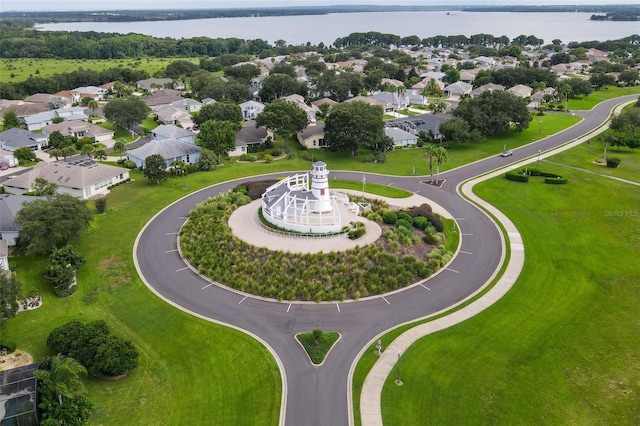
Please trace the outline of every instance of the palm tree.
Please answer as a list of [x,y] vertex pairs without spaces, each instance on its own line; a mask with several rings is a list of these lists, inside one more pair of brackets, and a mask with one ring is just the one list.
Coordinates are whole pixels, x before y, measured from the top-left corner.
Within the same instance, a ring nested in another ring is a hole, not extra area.
[[55,157],[55,158],[57,162],[62,155],[62,153],[61,149],[54,148],[50,150],[49,151],[48,153],[50,157]]
[[87,374],[86,369],[74,359],[58,355],[51,359],[51,366],[49,370],[38,370],[34,372],[34,376],[39,380],[45,383],[57,396],[59,404],[62,405],[62,397],[70,398],[84,394],[86,392],[84,386],[79,377],[80,373]]
[[119,140],[115,142],[112,149],[120,154],[120,159],[122,159],[122,156],[125,151],[126,153],[126,145],[123,141]]
[[91,144],[89,143],[84,145],[83,145],[81,149],[81,153],[88,156],[90,158],[91,158],[94,151],[95,151],[95,147]]
[[430,177],[431,175],[431,182],[433,182],[433,157],[434,159],[436,153],[435,152],[436,148],[435,146],[431,144],[427,144],[425,154],[427,159],[429,163]]
[[87,105],[93,112],[93,114],[91,115],[95,116],[96,114],[95,115],[96,110],[99,106],[98,102],[94,99],[90,100]]
[[435,149],[436,167],[436,183],[440,182],[439,181],[439,172],[440,164],[444,162],[448,161],[448,155],[447,150],[443,147],[440,146]]

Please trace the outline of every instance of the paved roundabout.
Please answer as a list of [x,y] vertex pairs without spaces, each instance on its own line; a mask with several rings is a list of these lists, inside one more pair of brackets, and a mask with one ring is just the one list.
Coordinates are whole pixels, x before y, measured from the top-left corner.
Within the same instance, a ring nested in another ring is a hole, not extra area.
[[[196,204],[256,177],[246,178],[214,185],[184,197],[156,214],[140,233],[134,246],[134,261],[141,278],[153,292],[171,304],[196,316],[244,331],[262,342],[273,353],[282,374],[283,388],[280,423],[292,425],[344,425],[352,423],[350,411],[350,369],[362,349],[384,332],[401,324],[427,317],[457,304],[474,294],[493,278],[504,257],[504,239],[499,229],[490,217],[458,193],[458,185],[472,178],[536,156],[587,134],[603,124],[616,104],[638,98],[634,95],[603,102],[589,112],[581,113],[585,119],[569,129],[518,149],[508,158],[492,157],[440,174],[446,182],[439,188],[422,183],[423,177],[403,177],[366,174],[367,181],[402,188],[424,197],[444,207],[456,219],[461,235],[459,251],[447,267],[425,282],[396,292],[357,301],[325,303],[294,303],[266,300],[219,286],[192,271],[180,256],[177,239],[180,228]],[[311,366],[303,350],[293,338],[296,333],[309,331],[315,328],[340,332],[342,337],[320,368]],[[333,172],[331,176],[339,179],[362,180],[362,172]],[[276,173],[261,178],[280,177],[286,173]]]

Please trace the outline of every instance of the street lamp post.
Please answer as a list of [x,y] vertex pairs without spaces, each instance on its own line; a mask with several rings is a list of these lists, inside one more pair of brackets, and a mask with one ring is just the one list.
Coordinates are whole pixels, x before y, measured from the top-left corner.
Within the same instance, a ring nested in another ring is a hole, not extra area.
[[401,353],[402,352],[398,351],[397,371],[397,378],[395,383],[398,385],[402,385],[403,383],[401,379],[401,374],[400,363]]
[[538,167],[540,159],[540,155],[541,151],[540,148],[538,151],[538,155],[536,164],[536,168]]

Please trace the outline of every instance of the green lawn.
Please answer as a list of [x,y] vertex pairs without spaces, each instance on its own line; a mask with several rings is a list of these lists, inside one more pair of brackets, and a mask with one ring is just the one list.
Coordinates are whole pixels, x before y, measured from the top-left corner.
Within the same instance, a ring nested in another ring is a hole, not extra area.
[[167,65],[176,60],[186,60],[197,64],[200,58],[145,58],[137,59],[133,58],[123,59],[96,60],[88,59],[49,59],[27,58],[7,58],[0,60],[0,82],[21,82],[32,76],[48,77],[54,74],[66,73],[78,70],[80,68],[98,71],[103,71],[112,68],[127,68],[137,70],[145,71],[152,75],[158,71],[164,71]]
[[[170,201],[184,195],[181,182],[171,181],[159,187],[150,183],[137,172],[131,172],[136,181],[114,189],[108,197],[108,213],[96,217],[78,249],[88,260],[79,273],[79,291],[67,299],[57,299],[43,276],[47,261],[43,258],[11,257],[11,266],[15,265],[26,295],[38,288],[45,304],[37,310],[19,314],[2,332],[3,337],[15,340],[19,348],[33,354],[36,360],[49,354],[46,344],[46,337],[52,329],[72,319],[88,320],[105,319],[116,334],[133,341],[141,353],[140,366],[121,381],[87,380],[90,398],[96,406],[91,424],[274,424],[278,423],[281,389],[280,374],[271,356],[258,342],[236,331],[195,318],[171,307],[151,293],[140,281],[133,265],[131,255],[136,234],[151,216]],[[211,183],[212,174],[201,173],[187,180],[190,189]]]
[[[393,187],[371,183],[365,183],[364,188],[365,192],[391,198],[407,198],[413,195],[412,193],[404,190]],[[330,188],[345,189],[356,191],[363,191],[363,183],[358,181],[336,180],[330,180]]]
[[640,274],[636,260],[640,229],[637,188],[604,178],[546,164],[542,169],[570,178],[567,186],[546,186],[541,179],[533,179],[527,184],[508,181],[499,176],[476,187],[476,192],[507,214],[521,231],[526,249],[526,258],[523,272],[512,290],[494,306],[462,324],[422,339],[405,353],[402,360],[403,387],[394,386],[395,372],[388,377],[382,395],[382,411],[385,424],[635,424],[640,421],[640,362],[637,356],[640,315],[637,305],[640,295]]
[[568,102],[568,110],[590,110],[597,104],[603,101],[616,97],[634,94],[640,94],[640,86],[624,87],[609,86],[593,92],[588,96],[586,97],[581,96],[574,98],[570,98]]

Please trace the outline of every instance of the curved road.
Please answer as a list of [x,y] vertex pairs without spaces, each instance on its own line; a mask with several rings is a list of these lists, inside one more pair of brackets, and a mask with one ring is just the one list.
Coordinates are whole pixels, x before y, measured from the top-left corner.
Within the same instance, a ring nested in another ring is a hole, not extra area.
[[[445,270],[430,279],[425,287],[418,285],[393,294],[352,302],[326,303],[319,304],[278,302],[249,297],[210,283],[189,269],[177,251],[177,233],[191,210],[199,203],[254,177],[218,184],[187,196],[163,210],[151,220],[139,235],[134,250],[139,273],[148,286],[163,297],[193,313],[246,330],[258,336],[273,349],[282,362],[286,383],[286,412],[283,421],[289,425],[348,425],[347,388],[349,369],[360,349],[380,333],[399,324],[432,314],[459,302],[484,285],[499,265],[501,257],[501,236],[492,221],[482,212],[457,194],[456,188],[463,181],[558,146],[591,131],[606,121],[613,107],[621,102],[636,99],[637,94],[604,102],[589,112],[579,112],[586,119],[565,131],[515,150],[513,156],[506,158],[495,156],[440,174],[446,181],[440,189],[419,182],[426,177],[402,177],[367,174],[367,181],[400,188],[417,193],[440,204],[456,218],[462,235],[460,253]],[[311,366],[304,351],[293,338],[296,333],[309,331],[316,328],[341,332],[342,337],[320,368]],[[342,179],[361,180],[362,172],[332,172],[332,176]],[[277,173],[269,176],[283,176]]]

